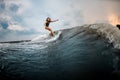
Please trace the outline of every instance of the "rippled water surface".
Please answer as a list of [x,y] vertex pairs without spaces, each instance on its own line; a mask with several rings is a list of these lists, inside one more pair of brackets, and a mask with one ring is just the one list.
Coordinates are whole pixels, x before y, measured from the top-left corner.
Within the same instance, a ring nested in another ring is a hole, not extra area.
[[120,63],[120,59],[119,54],[120,50],[116,49],[104,39],[95,34],[89,34],[83,31],[78,29],[80,28],[76,28],[74,29],[63,30],[61,36],[55,41],[47,43],[31,42],[11,43],[1,43],[0,46],[0,80],[10,79],[25,80],[66,80],[95,79],[112,79],[119,78],[120,73],[119,72],[120,66],[119,61]]

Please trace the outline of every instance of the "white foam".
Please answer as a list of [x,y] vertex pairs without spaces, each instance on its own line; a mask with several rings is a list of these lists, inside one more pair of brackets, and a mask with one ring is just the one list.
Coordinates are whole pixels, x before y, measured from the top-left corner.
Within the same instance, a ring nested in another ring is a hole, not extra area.
[[32,41],[44,41],[44,39],[45,39],[49,36],[47,34],[43,34],[43,35],[38,36],[31,40]]
[[113,26],[109,24],[103,23],[98,24],[86,25],[82,26],[82,28],[88,31],[93,32],[99,35],[108,39],[109,41],[109,43],[113,43],[114,47],[120,49],[120,30],[115,26]]
[[50,42],[54,41],[58,39],[61,33],[61,31],[58,31],[58,34],[53,37],[48,34],[46,34],[38,36],[30,41],[34,42]]

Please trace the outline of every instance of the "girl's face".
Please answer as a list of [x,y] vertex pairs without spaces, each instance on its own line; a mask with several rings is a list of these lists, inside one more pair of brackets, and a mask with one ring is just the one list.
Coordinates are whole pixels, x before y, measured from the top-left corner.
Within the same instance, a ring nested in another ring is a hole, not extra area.
[[47,21],[51,21],[51,19],[49,18],[47,18]]

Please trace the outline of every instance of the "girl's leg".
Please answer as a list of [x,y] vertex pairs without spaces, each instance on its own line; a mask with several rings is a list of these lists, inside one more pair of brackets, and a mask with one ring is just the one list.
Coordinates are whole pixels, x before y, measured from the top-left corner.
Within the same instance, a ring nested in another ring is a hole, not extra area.
[[54,33],[51,28],[47,27],[44,28],[48,30],[51,32],[51,36],[54,36]]

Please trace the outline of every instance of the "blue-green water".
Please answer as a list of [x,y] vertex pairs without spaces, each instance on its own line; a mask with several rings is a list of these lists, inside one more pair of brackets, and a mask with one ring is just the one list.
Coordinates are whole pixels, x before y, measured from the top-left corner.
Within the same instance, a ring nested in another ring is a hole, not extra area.
[[120,71],[119,73],[120,65],[120,58],[119,54],[120,50],[113,48],[112,44],[109,44],[106,39],[103,38],[97,35],[92,33],[88,33],[84,30],[80,29],[80,27],[75,27],[77,28],[62,30],[62,33],[59,38],[55,41],[46,43],[32,42],[23,42],[19,43],[15,42],[11,43],[1,43],[0,46],[0,80],[11,80],[9,79],[16,80],[72,80],[97,79],[95,80],[102,79],[111,79],[115,80],[116,78],[120,79]]

